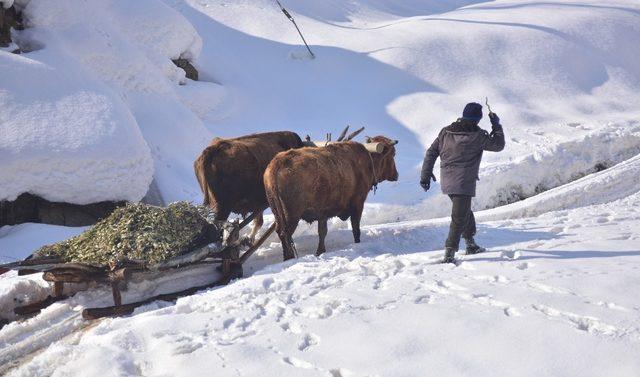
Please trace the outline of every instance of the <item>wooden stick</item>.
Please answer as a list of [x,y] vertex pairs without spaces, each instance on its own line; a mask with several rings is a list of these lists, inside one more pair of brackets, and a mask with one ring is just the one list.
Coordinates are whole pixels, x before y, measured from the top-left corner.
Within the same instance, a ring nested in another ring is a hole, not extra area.
[[349,129],[349,125],[346,126],[346,127],[341,133],[336,141],[341,141],[345,138],[346,134],[347,133]]
[[346,141],[349,141],[356,137],[359,134],[365,129],[365,127],[361,127],[361,128],[355,131],[349,135],[346,139]]
[[53,293],[54,291],[54,297],[59,297],[63,295],[64,283],[59,281],[55,281],[57,282],[54,282]]
[[46,299],[33,303],[23,306],[14,308],[14,313],[17,315],[25,315],[32,314],[36,313],[54,303],[68,298],[68,296],[63,295],[58,297],[54,297],[49,294]]
[[276,225],[275,221],[266,232],[242,255],[239,259],[240,264],[242,264],[259,248],[274,231],[276,226]]
[[116,306],[121,306],[122,304],[121,294],[120,290],[118,286],[118,283],[119,282],[115,281],[111,283],[112,293],[114,304]]

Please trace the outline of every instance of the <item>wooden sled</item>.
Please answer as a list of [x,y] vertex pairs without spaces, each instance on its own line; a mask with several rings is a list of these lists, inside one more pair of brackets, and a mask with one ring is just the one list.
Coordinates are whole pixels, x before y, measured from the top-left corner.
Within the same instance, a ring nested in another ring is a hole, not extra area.
[[[0,274],[16,269],[19,276],[43,272],[43,279],[53,283],[51,294],[43,300],[15,308],[14,313],[19,316],[32,315],[54,303],[70,297],[63,294],[65,283],[83,283],[111,286],[114,306],[83,309],[82,317],[89,320],[105,317],[131,314],[136,308],[158,300],[173,301],[181,297],[191,295],[199,291],[226,284],[232,280],[243,276],[242,265],[266,240],[275,231],[275,223],[265,231],[263,235],[249,246],[239,236],[239,231],[252,220],[255,215],[251,215],[241,222],[227,222],[222,225],[222,239],[187,253],[152,266],[146,266],[142,261],[128,260],[112,266],[96,266],[80,263],[66,263],[57,258],[28,258],[22,261],[0,265]],[[222,274],[221,278],[209,284],[201,285],[174,292],[160,294],[130,303],[123,303],[121,292],[127,289],[127,283],[134,277],[143,279],[148,276],[185,270],[199,264],[219,264],[217,268]]]

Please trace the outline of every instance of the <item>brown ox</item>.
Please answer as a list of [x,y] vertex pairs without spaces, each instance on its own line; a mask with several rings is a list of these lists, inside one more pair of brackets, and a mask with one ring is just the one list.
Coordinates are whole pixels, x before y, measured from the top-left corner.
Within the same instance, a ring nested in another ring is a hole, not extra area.
[[282,242],[284,260],[295,257],[295,248],[292,237],[300,219],[310,222],[318,221],[319,240],[317,254],[325,252],[324,240],[327,232],[327,219],[337,216],[344,221],[350,216],[355,243],[360,242],[360,222],[365,200],[372,187],[385,180],[395,181],[399,178],[395,163],[395,142],[381,135],[367,141],[383,143],[384,147],[382,153],[369,153],[364,145],[356,142],[343,142],[316,148],[305,148],[278,153],[270,163],[264,174],[264,182],[267,198],[276,220],[276,230]]
[[303,146],[301,139],[296,133],[286,131],[255,134],[229,139],[215,138],[194,162],[195,173],[204,196],[204,204],[213,209],[216,220],[226,221],[232,211],[245,216],[249,213],[256,213],[250,238],[254,239],[257,232],[263,223],[262,213],[268,206],[263,183],[263,174],[270,161],[277,153],[294,148],[299,148]]

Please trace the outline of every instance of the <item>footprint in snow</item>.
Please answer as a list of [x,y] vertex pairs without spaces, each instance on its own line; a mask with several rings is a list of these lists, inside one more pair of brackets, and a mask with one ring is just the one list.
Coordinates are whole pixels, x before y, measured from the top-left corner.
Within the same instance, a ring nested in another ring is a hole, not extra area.
[[440,287],[452,290],[464,291],[468,289],[445,280],[439,280],[435,283]]
[[504,251],[501,253],[501,257],[504,259],[515,260],[519,259],[521,256],[522,255],[520,251],[514,250],[510,250],[512,251]]
[[305,351],[311,347],[320,343],[320,339],[321,339],[318,335],[311,333],[307,333],[309,334],[305,334],[298,346],[299,351]]
[[270,277],[263,280],[262,284],[265,289],[269,289],[273,284],[276,281],[272,278]]
[[614,310],[623,311],[623,312],[627,312],[630,310],[629,309],[611,302],[610,302],[599,301],[594,303],[595,305],[603,307]]
[[472,277],[474,278],[472,279],[493,283],[508,283],[509,279],[504,276],[500,275],[491,276],[487,275],[477,275]]
[[333,369],[329,371],[331,375],[331,377],[350,377],[355,376],[355,373],[343,368],[339,368],[337,369]]
[[314,365],[306,361],[294,357],[288,356],[290,357],[285,357],[282,359],[285,363],[293,366],[296,367],[304,369],[313,369]]
[[295,322],[288,322],[280,325],[280,326],[284,331],[293,333],[294,334],[300,334],[302,331],[300,325]]
[[435,300],[433,296],[427,295],[422,295],[415,298],[414,303],[417,304],[432,304]]
[[517,265],[516,268],[520,270],[525,270],[530,268],[536,265],[530,262],[525,262]]
[[570,293],[570,292],[562,288],[555,287],[540,283],[536,282],[531,282],[530,281],[529,286],[539,291],[547,293],[566,294]]
[[522,316],[521,312],[516,309],[517,308],[508,307],[504,309],[504,314],[507,316],[511,317]]
[[536,310],[547,316],[549,318],[557,318],[569,323],[579,330],[597,335],[614,336],[620,336],[625,335],[626,331],[618,330],[616,327],[602,322],[597,318],[588,316],[584,316],[569,312],[562,311],[548,306],[535,304],[531,306]]

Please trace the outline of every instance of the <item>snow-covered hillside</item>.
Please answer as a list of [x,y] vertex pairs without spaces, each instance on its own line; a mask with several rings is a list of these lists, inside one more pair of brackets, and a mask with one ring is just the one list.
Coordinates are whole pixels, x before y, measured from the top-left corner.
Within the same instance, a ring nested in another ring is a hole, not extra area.
[[[109,304],[111,293],[107,288],[83,292],[48,307],[35,317],[0,328],[0,372],[13,376],[113,375],[354,376],[540,376],[638,376],[640,357],[640,249],[640,3],[630,0],[452,0],[284,0],[317,57],[310,60],[294,29],[272,0],[15,0],[24,6],[29,28],[14,35],[19,45],[35,49],[18,57],[0,50],[0,169],[13,179],[0,180],[0,199],[11,198],[25,190],[56,200],[83,202],[110,199],[140,199],[154,176],[164,199],[202,201],[191,163],[211,137],[284,129],[319,138],[348,124],[399,140],[397,159],[400,181],[383,183],[367,202],[362,244],[355,244],[345,221],[331,223],[325,256],[313,257],[317,240],[315,225],[301,225],[294,238],[302,258],[281,264],[282,250],[275,236],[247,262],[244,279],[167,304],[158,302],[137,309],[134,316],[88,322],[80,317],[83,307]],[[486,254],[462,256],[459,265],[440,265],[448,225],[449,199],[439,193],[438,183],[426,195],[417,184],[423,153],[441,128],[457,118],[467,101],[484,102],[486,96],[506,127],[507,145],[503,153],[485,153],[475,204],[479,223],[478,242],[490,248]],[[38,246],[71,237],[85,229],[24,224],[0,228],[0,263],[25,258]],[[12,307],[48,295],[49,285],[37,275],[21,276],[10,273],[0,276],[0,319],[12,319]],[[131,285],[124,301],[211,280],[219,275],[212,267],[202,267],[190,275]],[[180,57],[192,59],[202,81],[190,81],[170,60]]]
[[[1,146],[3,169],[22,170],[21,179],[0,186],[0,196],[10,199],[26,190],[52,199],[84,203],[94,200],[140,199],[154,174],[165,201],[202,199],[190,165],[212,136],[232,136],[253,132],[286,129],[320,138],[327,132],[337,133],[344,125],[366,126],[368,135],[385,134],[400,140],[397,158],[401,181],[383,186],[368,202],[401,205],[398,211],[370,206],[365,221],[373,223],[444,215],[447,204],[433,191],[427,199],[416,183],[422,156],[439,129],[457,118],[465,102],[488,99],[502,118],[508,138],[506,151],[486,156],[476,208],[491,207],[565,183],[602,165],[614,165],[640,151],[639,125],[640,49],[640,5],[632,1],[420,1],[416,0],[300,1],[285,3],[299,23],[318,58],[309,60],[296,32],[272,0],[197,0],[85,1],[21,0],[28,29],[14,34],[16,42],[32,51],[19,57],[0,51],[4,77],[0,82],[2,127]],[[194,61],[202,81],[190,81],[170,60],[182,57]],[[563,144],[572,149],[552,158]],[[77,124],[94,124],[92,133]],[[583,150],[579,163],[571,156]]]
[[[501,115],[508,141],[504,153],[486,154],[481,179],[477,208],[490,207],[512,197],[533,195],[537,187],[556,186],[592,169],[599,163],[614,164],[640,152],[639,126],[640,46],[635,41],[640,39],[640,4],[630,1],[453,1],[293,1],[285,3],[298,22],[318,59],[312,60],[299,59],[306,54],[297,35],[272,0],[247,0],[239,1],[170,1],[194,26],[205,42],[198,63],[204,73],[224,84],[237,110],[219,117],[205,118],[208,129],[230,136],[247,131],[285,128],[321,137],[328,131],[336,132],[345,124],[367,127],[367,134],[384,134],[399,140],[397,161],[400,174],[400,182],[383,184],[369,202],[404,205],[395,212],[384,206],[380,212],[365,217],[365,222],[374,223],[445,215],[449,203],[441,202],[436,188],[422,205],[415,207],[426,197],[416,182],[425,147],[431,143],[440,129],[457,118],[466,102],[490,100],[493,110]],[[572,150],[550,157],[563,144]],[[489,127],[486,116],[483,125]]]
[[174,65],[170,59],[196,59],[203,41],[188,21],[164,3],[155,0],[127,1],[69,1],[25,0],[23,13],[28,29],[15,33],[14,39],[27,53],[20,55],[0,52],[0,155],[0,167],[15,179],[0,182],[0,199],[12,200],[22,192],[30,192],[51,200],[82,204],[106,200],[141,200],[155,175],[165,201],[196,200],[199,193],[192,171],[192,162],[211,136],[196,115],[216,106],[222,95],[222,90],[217,84],[196,82],[185,79],[185,72]]

